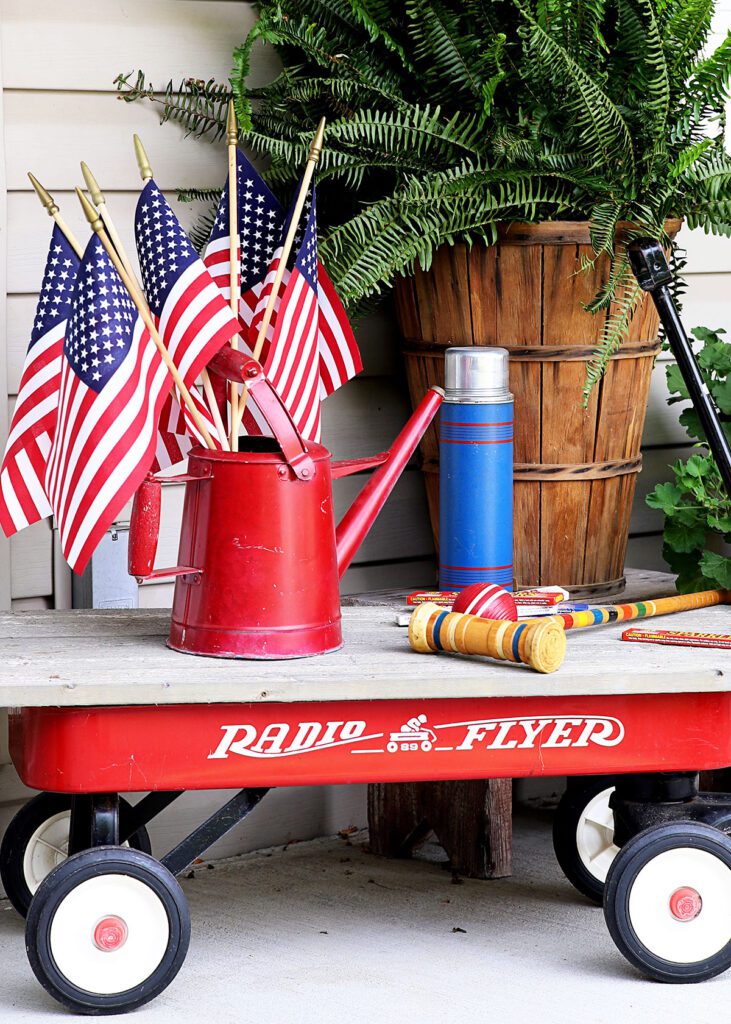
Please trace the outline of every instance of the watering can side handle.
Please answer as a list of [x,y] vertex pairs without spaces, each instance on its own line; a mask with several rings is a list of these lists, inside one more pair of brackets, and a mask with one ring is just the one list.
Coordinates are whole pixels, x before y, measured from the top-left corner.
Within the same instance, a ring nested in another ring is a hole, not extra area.
[[152,572],[158,544],[161,506],[161,482],[150,473],[143,481],[135,493],[130,521],[128,548],[128,573],[138,578],[148,578]]
[[199,573],[199,569],[186,566],[177,566],[169,568],[155,569],[154,564],[159,538],[162,484],[198,479],[185,475],[163,479],[149,473],[135,493],[130,521],[128,545],[128,573],[139,581]]

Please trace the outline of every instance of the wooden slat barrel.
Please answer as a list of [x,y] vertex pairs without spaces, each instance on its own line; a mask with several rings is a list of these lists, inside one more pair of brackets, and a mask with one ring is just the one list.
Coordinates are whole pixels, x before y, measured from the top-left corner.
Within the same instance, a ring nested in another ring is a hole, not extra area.
[[[598,349],[606,314],[590,315],[583,308],[607,277],[606,258],[588,272],[581,271],[582,259],[593,259],[587,222],[548,222],[534,225],[516,224],[505,226],[495,246],[445,246],[437,251],[430,271],[398,279],[395,294],[411,400],[416,404],[431,384],[443,384],[444,353],[448,346],[489,345],[505,347],[510,353],[510,385],[515,398],[515,579],[518,586],[562,585],[578,596],[607,596],[621,591],[632,503],[641,460],[640,448],[652,369],[659,349],[657,313],[647,297],[635,315],[627,339],[611,361],[603,381],[594,389],[587,410],[580,405],[587,363]],[[422,441],[421,453],[433,530],[438,545],[438,436],[434,425]],[[679,230],[680,220],[665,225],[671,237]]]

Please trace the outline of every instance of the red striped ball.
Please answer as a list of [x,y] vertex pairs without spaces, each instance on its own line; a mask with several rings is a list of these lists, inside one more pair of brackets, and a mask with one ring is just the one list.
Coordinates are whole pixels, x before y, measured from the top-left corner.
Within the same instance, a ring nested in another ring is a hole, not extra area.
[[453,603],[452,611],[475,615],[487,619],[496,620],[517,621],[518,617],[515,601],[512,595],[498,585],[490,583],[477,583],[467,587],[460,592]]

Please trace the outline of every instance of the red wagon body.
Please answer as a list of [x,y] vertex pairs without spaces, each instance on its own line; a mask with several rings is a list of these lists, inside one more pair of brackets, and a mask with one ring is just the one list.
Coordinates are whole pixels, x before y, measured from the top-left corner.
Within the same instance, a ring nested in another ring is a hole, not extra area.
[[10,712],[11,755],[23,781],[30,787],[68,793],[257,787],[448,779],[576,775],[710,769],[731,764],[731,693],[700,692],[575,697],[402,700],[68,708],[28,708]]
[[[14,907],[27,915],[26,946],[34,972],[52,995],[78,1013],[130,1010],[163,990],[175,976],[187,953],[190,926],[186,898],[175,878],[258,805],[269,787],[510,777],[570,776],[554,820],[554,846],[560,865],[576,888],[604,906],[610,934],[624,956],[649,976],[664,981],[698,981],[731,967],[731,794],[699,793],[697,772],[731,766],[731,687],[722,652],[622,645],[613,627],[572,637],[561,673],[548,677],[508,663],[486,665],[479,659],[414,655],[393,623],[393,611],[380,607],[344,609],[345,648],[324,658],[247,662],[185,657],[163,646],[170,622],[164,613],[119,611],[8,616],[0,666],[0,698],[10,710],[10,752],[23,782],[42,792],[16,814],[0,846],[0,878]],[[146,826],[186,790],[238,790],[161,858],[153,859]],[[706,631],[727,628],[728,608],[698,611],[687,626]],[[120,794],[145,794],[129,803]]]

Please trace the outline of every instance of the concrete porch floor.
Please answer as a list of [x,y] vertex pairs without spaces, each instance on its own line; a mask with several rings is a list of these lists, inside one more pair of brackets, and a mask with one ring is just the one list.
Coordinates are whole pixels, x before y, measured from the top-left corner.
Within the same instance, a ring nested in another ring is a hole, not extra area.
[[[701,985],[673,986],[651,983],[634,972],[616,950],[606,930],[602,912],[578,896],[556,867],[550,840],[550,814],[532,810],[516,816],[514,877],[502,881],[453,883],[449,872],[433,861],[386,861],[366,853],[366,835],[316,840],[196,868],[195,877],[182,880],[191,908],[192,938],[188,957],[177,979],[157,1000],[125,1018],[147,1024],[358,1024],[492,1020],[510,1024],[556,1024],[560,1022],[696,1024],[725,1019],[731,998],[731,973]],[[0,1023],[56,1024],[74,1018],[47,997],[33,976],[24,953],[23,924],[6,901],[0,903]]]

